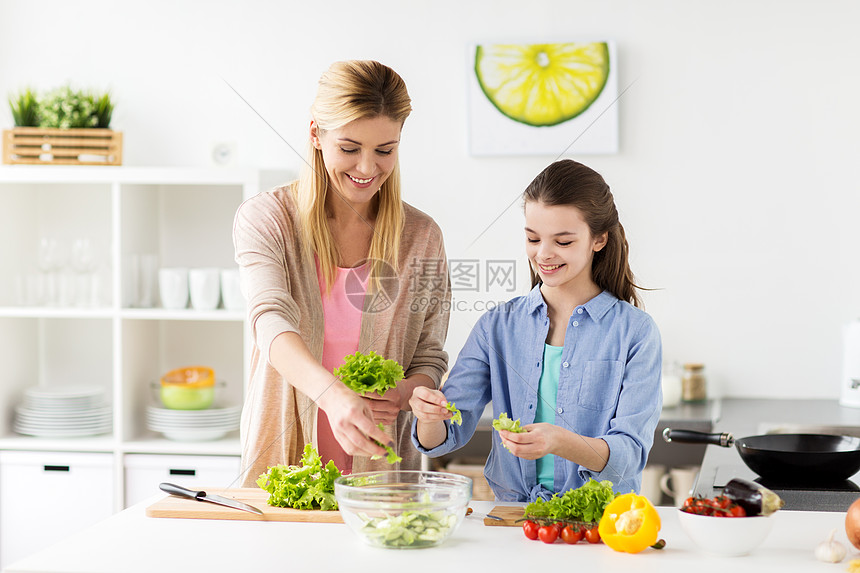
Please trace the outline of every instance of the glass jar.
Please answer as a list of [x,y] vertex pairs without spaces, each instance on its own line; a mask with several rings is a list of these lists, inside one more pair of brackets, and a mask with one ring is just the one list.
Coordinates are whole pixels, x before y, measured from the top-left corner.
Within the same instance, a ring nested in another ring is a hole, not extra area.
[[681,399],[685,402],[700,402],[705,400],[707,395],[706,386],[706,379],[704,371],[704,365],[696,363],[689,363],[684,365],[684,369],[682,377],[682,386]]

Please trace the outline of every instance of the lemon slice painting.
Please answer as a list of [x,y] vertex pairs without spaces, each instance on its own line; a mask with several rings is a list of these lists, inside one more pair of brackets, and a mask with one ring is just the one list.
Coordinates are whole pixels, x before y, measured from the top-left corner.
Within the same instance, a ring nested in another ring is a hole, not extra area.
[[610,52],[606,42],[585,43],[517,44],[493,44],[477,45],[475,53],[475,73],[482,92],[497,110],[512,120],[534,127],[546,127],[559,125],[581,115],[597,100],[606,85],[610,72]]

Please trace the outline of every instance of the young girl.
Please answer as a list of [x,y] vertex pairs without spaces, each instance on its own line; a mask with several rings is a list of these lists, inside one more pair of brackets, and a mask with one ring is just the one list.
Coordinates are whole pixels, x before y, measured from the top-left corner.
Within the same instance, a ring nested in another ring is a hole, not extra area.
[[[658,329],[649,315],[642,311],[628,263],[628,247],[610,189],[599,174],[573,160],[563,160],[552,164],[536,177],[524,192],[526,249],[531,268],[533,290],[526,296],[518,297],[480,317],[441,391],[417,387],[410,401],[415,418],[411,440],[421,452],[435,458],[464,446],[471,439],[485,405],[492,399],[494,418],[504,413],[521,422],[526,432],[493,431],[493,446],[483,472],[499,501],[532,501],[583,485],[590,478],[612,481],[617,492],[637,491],[661,410],[661,343]],[[452,401],[462,413],[462,427],[448,421],[452,415],[444,406]]]

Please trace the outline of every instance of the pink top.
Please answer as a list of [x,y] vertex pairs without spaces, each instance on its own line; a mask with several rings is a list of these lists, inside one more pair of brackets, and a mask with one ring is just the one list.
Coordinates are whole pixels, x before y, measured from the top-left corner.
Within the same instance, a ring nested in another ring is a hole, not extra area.
[[[368,275],[368,265],[354,268],[337,268],[335,282],[330,293],[325,292],[325,285],[321,270],[317,260],[317,274],[321,292],[324,320],[322,366],[330,372],[344,363],[344,357],[358,351],[362,316],[362,307],[366,291]],[[318,449],[324,465],[331,459],[343,474],[352,473],[352,457],[346,453],[334,437],[327,417],[323,409],[319,409],[316,427]]]
[[[250,349],[249,371],[241,420],[242,487],[254,488],[258,477],[272,466],[283,464],[298,465],[307,443],[318,444],[316,433],[318,408],[312,396],[298,390],[269,362],[271,343],[282,334],[289,331],[300,336],[312,356],[321,364],[324,337],[322,299],[313,257],[306,255],[293,184],[251,196],[237,210],[233,228],[235,259],[240,269],[242,289],[247,301],[247,319],[253,343]],[[407,377],[425,373],[438,385],[448,366],[444,343],[448,327],[451,287],[441,229],[429,216],[403,202],[404,223],[394,267],[400,282],[385,281],[389,306],[377,305],[374,312],[364,312],[358,346],[364,352],[373,351],[402,365]],[[400,412],[395,423],[385,429],[403,461],[394,467],[383,458],[372,460],[370,456],[354,456],[352,472],[385,471],[393,469],[418,470],[422,464],[422,455],[412,444],[411,431],[414,418],[410,412]]]

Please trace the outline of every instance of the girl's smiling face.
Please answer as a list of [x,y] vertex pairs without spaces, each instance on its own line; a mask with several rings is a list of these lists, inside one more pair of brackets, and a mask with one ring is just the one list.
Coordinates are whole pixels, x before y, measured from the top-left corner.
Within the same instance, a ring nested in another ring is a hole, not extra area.
[[525,216],[526,252],[532,267],[543,283],[545,287],[571,289],[593,289],[595,285],[591,275],[592,260],[595,252],[599,251],[606,245],[607,237],[605,233],[597,237],[592,236],[588,225],[578,208],[567,205],[550,206],[541,202],[527,201],[525,205]]
[[367,205],[397,165],[397,154],[402,124],[384,116],[377,117],[355,120],[337,129],[325,130],[318,130],[315,122],[311,121],[311,139],[314,147],[321,150],[327,173],[332,186],[353,206]]

